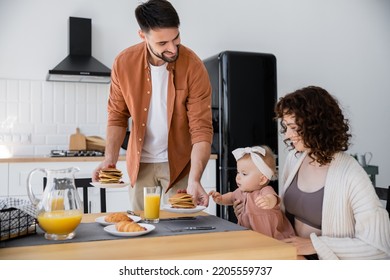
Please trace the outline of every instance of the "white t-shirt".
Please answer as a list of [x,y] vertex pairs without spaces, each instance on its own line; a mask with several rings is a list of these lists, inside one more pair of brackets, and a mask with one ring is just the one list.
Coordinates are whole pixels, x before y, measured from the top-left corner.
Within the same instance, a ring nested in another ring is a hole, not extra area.
[[167,99],[168,77],[169,73],[166,68],[166,64],[159,66],[150,65],[151,70],[152,90],[151,101],[149,110],[144,143],[141,158],[141,162],[149,163],[164,162],[168,162],[168,155],[167,151],[168,147],[168,132],[167,109]]

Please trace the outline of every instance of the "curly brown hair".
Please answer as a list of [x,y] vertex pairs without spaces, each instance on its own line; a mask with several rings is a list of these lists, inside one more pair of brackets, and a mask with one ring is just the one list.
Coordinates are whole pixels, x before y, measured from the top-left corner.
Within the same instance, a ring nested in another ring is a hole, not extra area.
[[[283,118],[286,114],[295,116],[295,121],[298,127],[297,133],[301,136],[306,147],[310,149],[308,155],[314,160],[323,165],[330,163],[335,153],[348,150],[351,136],[350,132],[349,120],[345,118],[336,98],[329,94],[326,90],[316,86],[308,86],[286,95],[280,98],[275,107],[276,120],[280,118],[281,132],[285,133],[287,128],[283,122]],[[283,141],[287,144],[288,138]]]

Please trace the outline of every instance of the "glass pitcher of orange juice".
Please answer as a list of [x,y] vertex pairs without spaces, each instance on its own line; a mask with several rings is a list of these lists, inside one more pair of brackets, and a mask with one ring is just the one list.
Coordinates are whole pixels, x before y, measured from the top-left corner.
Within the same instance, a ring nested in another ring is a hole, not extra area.
[[[45,231],[45,238],[51,240],[62,240],[75,238],[75,230],[81,221],[83,212],[83,206],[74,181],[74,173],[80,169],[71,166],[70,168],[54,170],[50,169],[36,168],[29,173],[27,180],[27,185],[28,195],[33,205],[35,205],[37,209],[37,218],[40,228]],[[41,199],[39,199],[34,195],[32,183],[32,177],[37,172],[42,172],[47,176],[46,185]]]

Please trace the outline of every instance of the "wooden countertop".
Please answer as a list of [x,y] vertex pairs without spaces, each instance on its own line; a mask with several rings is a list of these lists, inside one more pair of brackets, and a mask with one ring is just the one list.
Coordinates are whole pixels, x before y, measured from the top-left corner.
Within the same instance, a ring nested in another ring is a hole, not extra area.
[[[41,155],[42,156],[16,156],[9,158],[0,158],[0,163],[18,163],[39,162],[98,162],[102,161],[105,157],[99,157],[95,156],[91,157],[53,157]],[[119,157],[119,161],[125,161],[127,156],[123,155]],[[217,155],[213,154],[211,156],[210,154],[210,159],[217,159]]]
[[[263,259],[270,260],[280,259],[285,260],[292,259],[296,259],[296,250],[293,246],[271,238],[262,234],[249,230],[242,231],[233,231],[183,235],[156,237],[134,238],[130,238],[115,240],[83,242],[6,248],[0,249],[0,259],[16,260],[21,259],[26,260],[30,259],[47,260],[53,259],[60,260],[68,259],[73,260],[128,260],[132,259],[137,260],[151,260],[155,259],[176,260],[255,260]],[[99,216],[106,214],[85,214],[82,222],[92,222]],[[174,217],[178,215],[169,212],[161,211],[161,217]]]

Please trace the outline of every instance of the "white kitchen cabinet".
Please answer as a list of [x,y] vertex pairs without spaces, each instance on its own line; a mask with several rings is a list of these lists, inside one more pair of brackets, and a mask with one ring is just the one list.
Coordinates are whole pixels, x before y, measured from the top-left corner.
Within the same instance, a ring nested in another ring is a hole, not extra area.
[[[45,162],[13,163],[9,163],[9,173],[8,196],[16,197],[24,199],[28,199],[27,190],[27,181],[28,175],[34,168],[55,169],[62,169],[72,167],[76,167],[81,170],[75,173],[75,178],[90,178],[93,171],[99,163],[95,161],[90,162],[82,161],[78,162]],[[127,209],[129,206],[128,192],[127,188],[123,188],[119,189],[106,189],[107,211],[115,211],[120,208]],[[88,191],[90,212],[100,212],[100,204],[99,199],[100,193],[98,188],[91,187]],[[40,198],[43,192],[43,177],[46,175],[42,172],[35,172],[32,177],[31,183],[35,195]],[[124,166],[125,162],[118,162],[117,167],[122,170],[126,170]],[[128,177],[126,172],[124,172],[123,180],[128,182]],[[82,190],[79,188],[80,197],[82,198]]]
[[[201,179],[201,183],[207,193],[208,193],[212,190],[216,191],[216,160],[214,159],[210,159],[206,167]],[[216,215],[216,205],[212,198],[210,196],[209,199],[209,204],[208,208],[205,209],[205,213],[206,212],[212,215]]]
[[[112,212],[125,211],[129,209],[133,209],[130,200],[128,190],[129,186],[124,188],[107,189],[107,212]],[[202,185],[207,193],[212,190],[216,190],[216,159],[210,159],[206,167],[201,180]],[[100,207],[99,198],[99,190],[95,189],[93,194],[88,194],[92,198],[92,204],[91,206],[92,212],[99,212]],[[216,215],[216,205],[214,201],[210,198],[208,207],[204,211],[212,215]],[[125,160],[117,163],[117,168],[121,170],[125,173],[126,167]],[[130,182],[128,176],[127,176],[122,179],[126,182]]]
[[8,177],[9,179],[8,172],[8,163],[0,163],[0,198],[3,197],[7,197],[8,195]]
[[[0,172],[1,176],[0,189],[0,197],[5,197],[10,196],[29,200],[27,193],[27,181],[28,175],[34,168],[55,169],[62,169],[72,167],[77,167],[81,170],[75,173],[75,178],[90,178],[93,171],[99,163],[99,161],[56,161],[54,159],[51,161],[46,161],[18,162],[0,163]],[[106,189],[106,200],[107,212],[111,212],[124,211],[132,208],[129,197],[129,186],[122,188],[116,188]],[[201,182],[207,193],[211,190],[216,190],[216,159],[210,159],[202,177]],[[100,189],[92,187],[88,189],[89,204],[90,212],[95,213],[100,212]],[[46,175],[42,172],[37,172],[33,175],[31,183],[35,195],[40,199],[43,192],[43,177]],[[129,182],[129,178],[126,171],[126,162],[123,160],[117,162],[117,168],[123,171],[122,181]],[[216,207],[214,202],[210,199],[209,207],[205,211],[212,215],[216,215]],[[82,190],[79,188],[80,197],[82,198]]]
[[[118,189],[107,189],[107,207],[107,212],[125,211],[128,209],[132,209],[130,202],[128,191],[129,187]],[[201,179],[201,183],[207,193],[212,190],[216,190],[216,159],[210,159],[206,167]],[[216,205],[214,201],[210,198],[208,207],[204,211],[212,215],[216,215]],[[121,170],[126,170],[126,164],[124,161],[117,164],[117,168]],[[98,212],[100,205],[96,204],[96,209],[92,207],[93,211]],[[128,176],[124,181],[128,182]],[[95,201],[99,201],[96,198]],[[122,192],[125,190],[125,193]],[[98,191],[97,194],[98,199]]]
[[[30,163],[9,163],[9,196],[27,196],[27,179],[29,174],[32,170],[36,168],[51,169],[63,169],[72,167],[76,167],[81,170],[75,173],[75,178],[90,178],[93,170],[97,166],[97,162],[32,162]],[[33,190],[36,195],[41,195],[43,192],[43,177],[46,175],[42,172],[36,172],[32,177],[31,183],[33,187]]]

